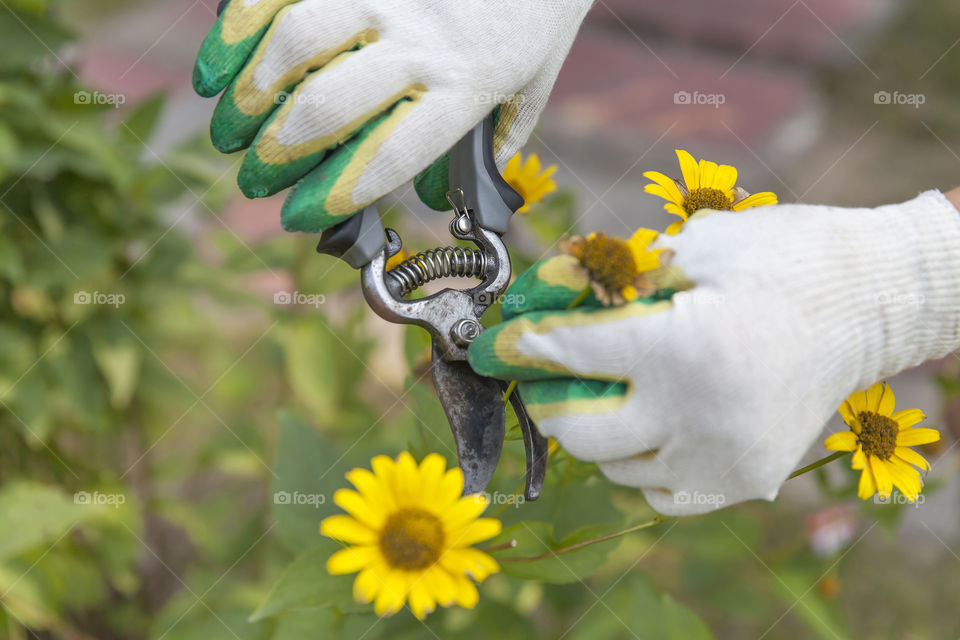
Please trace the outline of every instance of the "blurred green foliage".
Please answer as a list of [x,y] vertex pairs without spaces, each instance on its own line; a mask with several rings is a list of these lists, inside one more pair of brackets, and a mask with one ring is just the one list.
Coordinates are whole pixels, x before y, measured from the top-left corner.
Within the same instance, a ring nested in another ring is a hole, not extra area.
[[[276,234],[250,247],[215,215],[234,191],[231,164],[196,139],[159,158],[148,146],[165,104],[162,95],[122,110],[77,103],[76,92],[90,91],[50,53],[72,38],[45,0],[11,0],[0,15],[0,211],[0,639],[36,638],[174,640],[344,638],[623,638],[695,640],[717,637],[882,637],[883,629],[904,629],[875,610],[869,589],[846,601],[819,587],[826,575],[857,585],[858,563],[877,566],[871,554],[895,544],[861,545],[842,566],[810,552],[799,514],[782,505],[748,505],[701,518],[669,522],[624,537],[551,557],[549,551],[618,531],[654,517],[637,492],[610,484],[596,469],[559,451],[551,460],[546,491],[536,504],[516,501],[523,473],[523,445],[512,435],[490,491],[499,498],[488,512],[505,523],[500,540],[517,539],[518,547],[499,553],[504,572],[485,581],[476,610],[438,610],[422,625],[406,611],[381,622],[351,598],[352,576],[327,576],[324,562],[338,545],[317,535],[318,521],[338,511],[330,499],[346,471],[380,454],[440,452],[452,464],[456,457],[441,407],[424,376],[425,332],[389,327],[368,312],[357,290],[357,274],[338,261],[314,254],[312,238]],[[531,263],[578,219],[573,195],[561,192],[517,223],[510,239],[518,272]],[[278,305],[253,290],[264,275],[288,282],[293,291],[327,296],[321,306]],[[819,473],[823,502],[853,502],[852,473],[839,482]],[[864,521],[896,517],[903,509],[864,504]],[[926,638],[960,630],[946,618]],[[387,217],[402,226],[400,211]]]

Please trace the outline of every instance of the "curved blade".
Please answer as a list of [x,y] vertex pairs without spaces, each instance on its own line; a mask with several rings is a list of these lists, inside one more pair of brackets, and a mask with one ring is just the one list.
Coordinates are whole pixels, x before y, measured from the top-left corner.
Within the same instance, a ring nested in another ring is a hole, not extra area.
[[[536,501],[540,495],[545,478],[549,453],[549,444],[547,439],[542,436],[530,417],[523,402],[518,389],[515,389],[510,397],[510,401],[515,411],[521,430],[524,443],[526,459],[526,472],[524,494],[526,501]],[[502,383],[503,388],[507,388],[507,383]]]
[[444,360],[434,342],[432,357],[433,377],[437,394],[447,415],[456,444],[460,467],[464,474],[464,495],[478,493],[484,490],[493,475],[500,457],[505,431],[505,412],[500,384],[497,380],[481,376],[474,372],[466,362],[448,362]]

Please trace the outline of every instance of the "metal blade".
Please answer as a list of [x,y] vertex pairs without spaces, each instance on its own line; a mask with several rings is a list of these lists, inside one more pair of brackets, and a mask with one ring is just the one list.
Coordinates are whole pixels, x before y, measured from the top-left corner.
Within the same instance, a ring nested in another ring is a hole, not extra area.
[[[526,472],[524,494],[526,500],[533,501],[537,499],[541,493],[546,474],[549,451],[549,444],[547,439],[542,436],[530,417],[526,409],[518,389],[514,389],[510,397],[510,401],[515,411],[521,430],[524,442],[526,461]],[[508,383],[502,383],[505,389]]]
[[474,372],[466,362],[448,362],[444,361],[434,341],[432,356],[433,378],[437,394],[447,415],[456,444],[460,467],[464,475],[464,495],[478,493],[484,490],[492,477],[500,457],[505,431],[505,413],[500,383],[494,379],[481,376]]

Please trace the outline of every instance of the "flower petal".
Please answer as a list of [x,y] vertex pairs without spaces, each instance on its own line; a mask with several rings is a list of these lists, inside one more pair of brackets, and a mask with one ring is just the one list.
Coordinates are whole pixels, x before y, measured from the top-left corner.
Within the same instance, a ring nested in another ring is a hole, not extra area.
[[320,525],[320,533],[325,536],[349,543],[364,545],[373,545],[377,543],[378,537],[375,531],[351,516],[343,515],[333,515],[323,520]]
[[667,227],[664,232],[667,235],[675,235],[679,233],[683,225],[683,221],[676,221]]
[[449,549],[441,559],[441,565],[453,575],[462,574],[468,575],[478,582],[482,582],[486,577],[499,571],[499,564],[488,554],[473,548]]
[[453,467],[445,472],[436,491],[436,509],[443,509],[451,505],[462,496],[464,483],[463,474],[459,467]]
[[700,184],[700,180],[698,163],[687,151],[678,149],[676,152],[687,189],[692,190],[699,188]]
[[700,188],[713,188],[715,181],[715,177],[717,173],[718,165],[713,162],[701,159],[698,166],[700,174]]
[[456,585],[451,575],[445,570],[438,565],[434,565],[423,574],[422,581],[427,587],[434,599],[442,606],[449,606],[455,603],[456,599]]
[[717,172],[714,179],[713,188],[720,190],[726,193],[733,189],[736,184],[738,173],[735,167],[728,165],[719,165]]
[[749,208],[778,204],[778,200],[776,194],[769,192],[759,192],[751,195],[733,204],[732,209],[736,211],[740,211]]
[[867,459],[865,454],[862,448],[858,445],[857,449],[852,457],[851,464],[851,468],[855,470],[861,470],[866,468],[867,463]]
[[[378,476],[367,469],[355,468],[345,474],[347,480],[353,484],[364,499],[370,504],[380,504],[384,510],[391,510],[395,508],[393,495],[388,484],[384,484]],[[377,456],[385,458],[389,460],[386,456]],[[391,459],[390,464],[393,464]]]
[[871,412],[878,413],[879,409],[880,401],[883,395],[885,386],[883,382],[877,382],[866,390],[866,410]]
[[891,386],[884,381],[881,396],[878,405],[878,414],[886,416],[890,416],[893,414],[895,406],[895,396]]
[[914,465],[924,471],[928,473],[931,469],[929,462],[920,454],[913,450],[906,447],[898,446],[895,450],[895,456],[910,464]]
[[353,596],[355,601],[364,604],[374,601],[382,586],[383,582],[374,569],[367,567],[360,572],[354,582],[353,587]]
[[851,431],[845,431],[834,433],[825,440],[824,445],[826,449],[837,451],[855,451],[858,445],[856,434]]
[[488,503],[486,498],[481,493],[463,497],[458,500],[451,506],[443,510],[443,520],[445,529],[450,532],[457,531],[465,527],[478,518],[484,511],[487,507]]
[[849,396],[846,402],[849,406],[854,416],[855,416],[861,412],[868,410],[867,401],[867,396],[865,391],[858,391]]
[[658,184],[647,184],[644,188],[645,192],[664,199],[673,204],[680,205],[683,201],[675,184],[673,187],[673,191]]
[[423,580],[419,578],[411,587],[409,593],[409,606],[414,615],[420,620],[424,620],[428,614],[434,611],[436,607],[436,602]]
[[339,489],[334,494],[334,503],[372,529],[378,530],[386,519],[387,515],[382,506],[369,501],[362,497],[358,492],[348,489]]
[[854,433],[859,434],[860,430],[860,426],[859,421],[856,416],[856,411],[853,409],[849,400],[843,402],[839,407],[838,411],[846,424],[852,429]]
[[456,602],[461,606],[470,610],[478,603],[479,595],[474,583],[464,576],[452,576],[456,589]]
[[404,450],[398,457],[394,477],[394,492],[396,496],[398,506],[411,505],[416,505],[420,503],[422,485],[421,487],[419,468],[412,455]]
[[393,569],[383,576],[383,583],[374,605],[375,613],[379,616],[384,617],[391,616],[401,609],[407,597],[412,581],[410,575],[404,571]]
[[499,534],[502,528],[501,521],[491,518],[480,518],[459,529],[453,529],[448,531],[448,538],[450,547],[465,547],[493,537]]
[[360,570],[374,563],[378,562],[381,558],[381,554],[378,546],[353,546],[342,549],[331,555],[327,562],[327,569],[330,574],[337,575],[352,573]]
[[877,492],[877,488],[873,478],[872,471],[868,468],[863,468],[858,487],[858,497],[863,500],[866,500],[872,497]]
[[923,414],[922,410],[914,408],[915,409],[906,409],[895,413],[891,416],[899,425],[901,431],[908,428],[912,427],[925,419],[926,416]]
[[658,193],[647,189],[647,187],[660,186],[667,195],[662,197],[679,205],[683,203],[683,197],[675,181],[671,178],[659,172],[649,171],[643,174],[644,177],[654,182],[656,185],[647,185],[644,190],[655,195],[661,195]]
[[869,466],[873,474],[874,480],[877,486],[877,492],[884,497],[888,497],[892,491],[892,478],[889,472],[887,463],[876,456],[870,455],[868,458]]
[[886,464],[888,470],[895,486],[899,489],[902,494],[912,502],[916,501],[918,495],[922,489],[923,483],[919,471],[905,462],[896,457],[892,457]]
[[916,446],[931,443],[940,440],[940,434],[936,429],[928,428],[909,428],[899,431],[897,438],[897,446]]
[[[680,217],[685,221],[688,217],[688,213],[680,206],[672,203],[668,203],[663,207],[667,212]],[[668,229],[675,226],[679,225],[681,221],[672,223]]]

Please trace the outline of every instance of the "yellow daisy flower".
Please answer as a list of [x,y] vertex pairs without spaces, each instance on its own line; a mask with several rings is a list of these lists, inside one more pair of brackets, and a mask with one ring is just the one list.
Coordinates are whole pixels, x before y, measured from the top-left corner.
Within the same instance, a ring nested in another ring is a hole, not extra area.
[[643,274],[658,267],[672,253],[664,249],[649,250],[649,246],[655,241],[659,234],[655,231],[640,228],[627,240],[595,232],[585,237],[578,236],[561,240],[560,245],[564,252],[577,258],[598,300],[605,305],[619,305],[654,293],[658,287],[644,278]]
[[865,391],[853,393],[839,408],[839,413],[851,430],[834,434],[825,439],[825,447],[829,450],[854,452],[851,468],[862,471],[858,491],[859,498],[866,500],[876,493],[888,498],[894,485],[910,502],[915,501],[923,485],[920,473],[915,467],[929,472],[930,466],[924,458],[908,447],[931,443],[940,440],[939,431],[929,428],[915,428],[925,417],[920,409],[906,409],[894,413],[895,395],[887,383],[877,383]]
[[401,263],[411,257],[412,254],[402,247],[399,251],[388,259],[385,264],[385,271],[389,271],[393,269]]
[[522,159],[522,153],[518,152],[509,161],[503,173],[504,180],[523,198],[525,203],[516,213],[527,213],[533,204],[540,202],[544,197],[557,190],[557,185],[552,177],[557,169],[557,165],[551,165],[542,171],[540,158],[536,153],[532,153],[524,163]]
[[502,524],[494,518],[478,518],[488,504],[482,495],[463,496],[463,474],[459,468],[447,469],[445,459],[437,454],[429,454],[418,467],[411,454],[404,452],[396,460],[379,455],[371,461],[372,471],[360,468],[347,472],[346,477],[358,490],[342,489],[335,493],[334,502],[350,514],[329,516],[320,525],[321,534],[351,544],[328,558],[327,569],[333,575],[359,572],[353,587],[354,598],[361,603],[374,602],[375,612],[382,617],[394,614],[408,602],[413,613],[422,620],[436,605],[472,608],[478,601],[478,592],[470,577],[479,582],[500,569],[493,557],[469,546],[500,534]]
[[738,173],[735,167],[728,165],[721,165],[705,160],[696,161],[686,150],[676,150],[684,180],[672,179],[659,172],[651,171],[646,172],[642,175],[655,183],[645,185],[645,191],[669,201],[664,205],[665,211],[679,216],[681,220],[671,224],[665,232],[672,235],[678,232],[684,222],[692,215],[702,209],[727,210],[739,211],[748,208],[778,203],[776,194],[769,192],[763,192],[750,195],[744,190],[736,186]]

